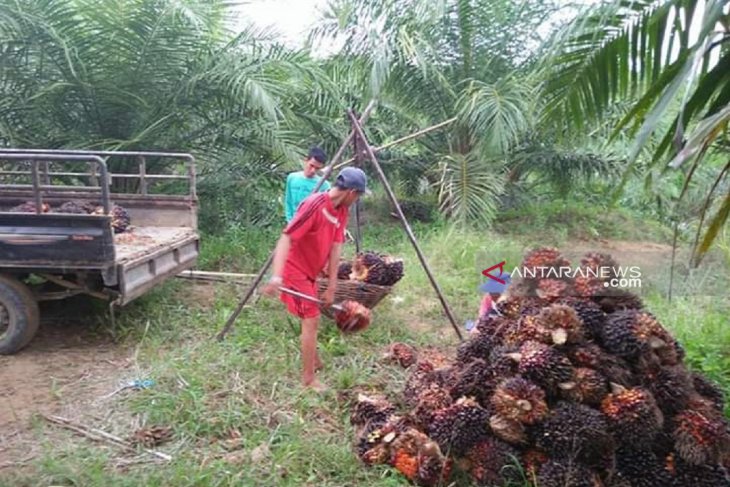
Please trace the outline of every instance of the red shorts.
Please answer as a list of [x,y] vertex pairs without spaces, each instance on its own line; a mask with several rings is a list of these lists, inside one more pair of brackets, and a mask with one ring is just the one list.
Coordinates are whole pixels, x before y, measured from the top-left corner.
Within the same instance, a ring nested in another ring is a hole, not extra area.
[[[287,265],[284,270],[283,277],[283,286],[285,287],[316,298],[318,297],[316,282],[297,270]],[[320,308],[318,304],[281,292],[280,295],[280,300],[285,303],[290,314],[302,319],[320,317]]]

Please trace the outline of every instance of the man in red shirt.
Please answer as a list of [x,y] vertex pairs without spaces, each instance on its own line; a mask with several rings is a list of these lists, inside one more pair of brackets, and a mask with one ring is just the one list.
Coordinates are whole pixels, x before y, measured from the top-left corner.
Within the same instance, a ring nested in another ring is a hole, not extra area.
[[[316,277],[328,265],[328,286],[322,299],[327,306],[333,303],[337,282],[337,272],[348,219],[348,209],[367,189],[367,178],[363,171],[349,166],[339,173],[332,189],[327,192],[310,195],[299,206],[294,217],[284,230],[277,244],[274,255],[272,277],[262,291],[270,297],[279,293],[278,286],[283,286],[317,298]],[[321,311],[317,304],[281,292],[280,299],[286,304],[289,312],[301,320],[302,380],[305,386],[321,391],[325,387],[316,379],[315,370],[321,366],[317,351],[317,330]]]

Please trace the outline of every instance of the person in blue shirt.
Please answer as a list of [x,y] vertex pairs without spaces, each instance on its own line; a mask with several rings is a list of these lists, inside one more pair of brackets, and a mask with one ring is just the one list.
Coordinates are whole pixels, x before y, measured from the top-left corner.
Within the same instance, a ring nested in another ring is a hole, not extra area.
[[[324,167],[326,160],[326,156],[323,150],[318,147],[312,147],[303,163],[303,170],[291,173],[287,176],[284,201],[285,211],[285,215],[287,223],[292,220],[300,203],[310,194],[320,179],[316,174]],[[329,190],[331,185],[325,180],[320,187],[318,192],[324,192]]]

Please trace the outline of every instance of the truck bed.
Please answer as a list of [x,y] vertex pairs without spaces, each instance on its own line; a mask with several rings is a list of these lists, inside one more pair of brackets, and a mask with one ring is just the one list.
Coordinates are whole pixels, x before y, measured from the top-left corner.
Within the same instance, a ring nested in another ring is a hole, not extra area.
[[163,227],[146,226],[142,227],[133,227],[122,233],[114,235],[115,261],[118,264],[122,264],[142,258],[162,249],[175,247],[175,244],[183,242],[191,238],[195,238],[196,233],[192,228],[178,227]]

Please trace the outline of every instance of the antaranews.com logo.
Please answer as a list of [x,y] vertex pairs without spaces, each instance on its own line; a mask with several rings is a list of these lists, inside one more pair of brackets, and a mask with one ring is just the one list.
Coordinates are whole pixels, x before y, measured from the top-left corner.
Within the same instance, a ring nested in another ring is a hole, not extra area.
[[[546,279],[567,280],[573,280],[578,278],[594,280],[603,282],[603,287],[642,288],[642,274],[640,266],[616,266],[582,267],[561,266],[557,267],[540,266],[528,267],[517,266],[508,272],[513,281],[516,278],[536,280]],[[481,274],[504,285],[505,281],[499,276],[504,276],[506,261],[502,261],[481,271]]]

